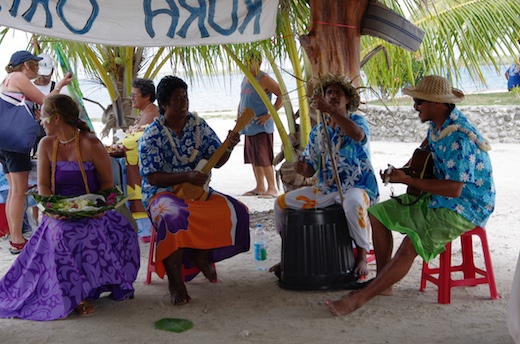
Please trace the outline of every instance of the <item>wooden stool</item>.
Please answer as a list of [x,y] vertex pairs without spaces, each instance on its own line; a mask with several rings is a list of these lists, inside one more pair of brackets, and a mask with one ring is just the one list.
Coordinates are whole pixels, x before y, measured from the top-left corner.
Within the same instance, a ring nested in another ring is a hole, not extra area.
[[[423,262],[423,266],[420,287],[420,291],[424,291],[426,287],[426,280],[438,286],[438,303],[445,304],[450,304],[451,300],[451,288],[461,286],[475,286],[479,284],[489,284],[491,299],[499,299],[497,291],[485,229],[477,227],[472,230],[460,235],[462,252],[462,264],[455,266],[451,265],[452,252],[451,247],[451,242],[446,245],[446,249],[439,257],[440,262],[438,268],[430,268],[426,262]],[[485,270],[477,268],[474,263],[472,239],[473,234],[477,236],[481,239],[485,268]],[[455,280],[451,278],[451,273],[456,271],[463,272],[463,278]],[[432,275],[438,275],[436,278]]]

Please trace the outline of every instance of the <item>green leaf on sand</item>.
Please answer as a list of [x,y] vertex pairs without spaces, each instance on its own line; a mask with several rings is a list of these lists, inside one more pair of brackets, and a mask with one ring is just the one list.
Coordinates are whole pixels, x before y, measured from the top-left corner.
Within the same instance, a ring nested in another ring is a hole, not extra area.
[[177,318],[164,318],[155,322],[155,328],[161,330],[179,333],[190,329],[193,328],[193,324],[190,320]]

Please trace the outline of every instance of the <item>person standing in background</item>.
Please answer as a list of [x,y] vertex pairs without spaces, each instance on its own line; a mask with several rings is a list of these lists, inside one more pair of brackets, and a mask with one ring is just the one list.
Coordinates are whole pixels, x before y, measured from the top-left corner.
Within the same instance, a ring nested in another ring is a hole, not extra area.
[[[53,72],[54,74],[55,65],[54,61],[49,54],[42,53],[37,56],[42,58],[38,63],[38,74],[37,78],[33,81],[34,85],[45,95],[47,95],[54,90],[56,86],[56,82],[52,80]],[[38,121],[39,127],[37,137],[33,150],[33,157],[37,151],[38,144],[41,139],[45,136],[45,133],[42,125]],[[39,106],[36,107],[35,115],[39,118]],[[66,89],[62,89],[59,93],[67,94]]]
[[[24,247],[27,241],[22,235],[22,229],[25,197],[28,190],[28,179],[31,166],[30,153],[20,153],[3,150],[0,150],[0,162],[6,175],[9,185],[9,191],[6,203],[6,214],[10,231],[10,247],[9,251],[13,254],[19,254]],[[2,84],[2,93],[21,102],[23,98],[31,109],[35,103],[41,106],[46,96],[42,92],[35,87],[31,80],[37,77],[39,68],[38,63],[42,58],[34,55],[28,51],[23,50],[15,52],[11,57],[9,63],[5,68],[8,74]],[[63,79],[59,81],[56,87],[50,94],[58,94],[63,87],[69,84],[72,80],[72,75],[68,72]]]
[[508,89],[510,92],[513,88],[518,87],[520,87],[520,62],[519,64],[517,60],[517,63],[513,63],[508,69],[505,74],[505,78],[507,79],[508,83]]
[[[258,196],[261,198],[276,198],[278,193],[275,182],[275,178],[273,162],[274,158],[273,143],[274,122],[271,115],[263,101],[247,77],[244,77],[241,87],[241,94],[238,112],[239,118],[246,108],[251,108],[255,113],[255,118],[239,133],[245,135],[244,152],[244,160],[245,164],[252,164],[254,174],[256,182],[255,188],[243,194],[243,196]],[[267,74],[260,70],[262,59],[260,52],[255,51],[251,51],[246,54],[246,63],[250,71],[271,100],[273,94],[277,96],[274,106],[275,110],[280,109],[283,101],[281,91],[277,82]],[[267,189],[264,183],[267,182]]]

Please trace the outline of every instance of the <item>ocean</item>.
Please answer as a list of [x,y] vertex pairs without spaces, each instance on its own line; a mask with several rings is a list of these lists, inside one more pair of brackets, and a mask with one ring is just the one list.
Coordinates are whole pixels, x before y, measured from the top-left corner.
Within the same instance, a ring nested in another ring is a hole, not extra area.
[[[213,76],[203,76],[192,79],[186,77],[180,76],[188,85],[188,93],[190,101],[190,110],[198,112],[199,114],[228,113],[235,115],[238,106],[240,95],[240,84],[244,75],[237,73],[235,74]],[[504,74],[509,66],[503,65],[498,73],[487,66],[482,69],[486,81],[486,85],[479,82],[472,81],[465,69],[461,69],[461,82],[457,85],[453,85],[465,93],[488,92],[498,92],[507,91],[507,83]],[[107,91],[99,85],[80,77],[80,84],[84,97],[97,101],[105,107],[111,104],[110,99]],[[284,71],[282,75],[284,79],[295,112],[298,108],[298,104],[296,86],[296,82],[293,76]],[[93,119],[101,117],[103,110],[97,105],[89,102],[85,102],[88,114]],[[161,78],[154,80],[157,85]],[[274,74],[267,71],[272,77]]]

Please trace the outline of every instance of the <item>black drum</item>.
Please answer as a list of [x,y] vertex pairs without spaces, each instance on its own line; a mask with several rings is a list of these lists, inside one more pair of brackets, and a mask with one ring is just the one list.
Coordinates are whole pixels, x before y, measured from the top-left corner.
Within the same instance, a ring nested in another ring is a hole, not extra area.
[[280,287],[287,289],[312,290],[321,290],[346,288],[356,282],[353,272],[355,263],[352,246],[352,240],[349,234],[344,212],[339,204],[322,209],[309,209],[301,210],[285,209],[285,216],[286,226],[282,230],[282,242]]

